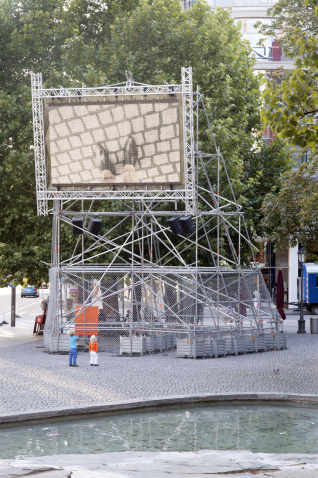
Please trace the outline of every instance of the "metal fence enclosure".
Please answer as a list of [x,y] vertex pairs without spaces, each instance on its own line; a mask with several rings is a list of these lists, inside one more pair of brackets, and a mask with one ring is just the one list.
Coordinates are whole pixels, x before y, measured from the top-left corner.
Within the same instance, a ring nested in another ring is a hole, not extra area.
[[269,349],[286,347],[286,336],[279,332],[275,317],[275,310],[268,290],[258,271],[242,270],[240,274],[232,270],[213,271],[202,268],[192,273],[184,271],[146,269],[141,272],[132,274],[130,270],[124,271],[118,266],[118,272],[87,271],[80,268],[71,270],[52,268],[50,272],[51,294],[48,316],[44,335],[45,347],[52,352],[65,351],[69,350],[67,331],[73,328],[80,339],[80,350],[88,350],[90,335],[98,336],[99,350],[116,355],[158,353],[167,352],[183,356],[197,357],[244,353]]

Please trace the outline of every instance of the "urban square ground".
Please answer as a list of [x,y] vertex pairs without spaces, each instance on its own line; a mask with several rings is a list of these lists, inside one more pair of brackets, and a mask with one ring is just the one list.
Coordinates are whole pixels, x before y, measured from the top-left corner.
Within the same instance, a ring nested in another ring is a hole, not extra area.
[[[274,351],[213,359],[177,359],[174,355],[160,354],[130,357],[99,353],[99,367],[90,367],[88,353],[78,353],[78,368],[68,367],[68,355],[52,355],[45,352],[42,339],[11,346],[7,337],[7,346],[0,347],[0,392],[1,398],[0,415],[55,408],[80,407],[127,400],[203,394],[273,392],[318,395],[318,377],[317,372],[318,360],[317,335],[298,335],[294,332],[287,333],[288,350]],[[288,316],[286,327],[295,330],[297,322],[295,316]]]
[[[35,315],[40,313],[41,294],[39,299],[20,299],[15,329],[8,325],[0,326],[0,419],[10,415],[32,412],[38,413],[49,410],[68,409],[75,407],[91,407],[95,405],[192,395],[200,396],[218,394],[262,393],[301,394],[318,396],[318,335],[309,335],[309,315],[305,315],[307,335],[296,334],[298,315],[288,315],[284,325],[287,332],[287,350],[250,354],[213,359],[178,359],[173,355],[160,354],[138,357],[121,357],[106,353],[99,353],[99,367],[90,367],[88,353],[78,353],[78,368],[68,367],[68,355],[51,355],[45,352],[42,338],[32,336]],[[252,476],[257,472],[258,476],[293,477],[318,477],[318,455],[280,456],[280,463],[277,457],[261,456],[247,452],[243,457],[242,452],[214,452],[209,455],[200,453],[139,453],[135,456],[129,452],[112,456],[104,454],[92,456],[88,455],[33,458],[23,462],[0,460],[0,477],[32,475],[42,470],[41,477],[64,477],[72,470],[74,478],[143,478],[147,477],[168,478],[222,476],[226,473],[233,477]],[[1,295],[2,304],[10,298]],[[191,465],[196,458],[196,467]],[[8,314],[4,317],[10,322]]]

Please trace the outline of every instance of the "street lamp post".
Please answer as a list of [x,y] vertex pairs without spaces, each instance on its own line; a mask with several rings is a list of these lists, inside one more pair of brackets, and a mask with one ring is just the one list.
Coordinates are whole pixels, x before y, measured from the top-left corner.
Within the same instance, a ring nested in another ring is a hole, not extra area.
[[304,258],[305,254],[301,248],[299,252],[298,251],[298,256],[301,267],[301,283],[300,292],[301,296],[300,305],[300,318],[298,321],[298,328],[297,333],[301,334],[306,333],[305,327],[305,323],[303,309],[303,266]]
[[17,288],[13,287],[11,289],[11,327],[15,327],[16,306],[16,289]]

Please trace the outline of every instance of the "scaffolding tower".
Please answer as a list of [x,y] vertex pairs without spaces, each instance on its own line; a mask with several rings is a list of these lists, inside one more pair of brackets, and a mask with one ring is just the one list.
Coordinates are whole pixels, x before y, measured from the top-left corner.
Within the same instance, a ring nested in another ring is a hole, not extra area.
[[[80,338],[80,347],[87,351],[90,335],[98,336],[99,350],[114,354],[141,354],[164,352],[183,357],[213,357],[287,347],[282,321],[273,303],[260,270],[256,265],[253,245],[249,237],[242,210],[236,199],[222,154],[217,146],[202,97],[198,91],[193,91],[191,68],[182,68],[182,85],[150,85],[133,82],[130,75],[125,83],[98,88],[66,89],[42,89],[41,74],[32,74],[32,84],[38,214],[53,216],[52,253],[50,272],[50,298],[44,334],[44,346],[51,352],[68,351],[68,330],[73,327]],[[43,109],[43,100],[50,98],[71,102],[91,98],[145,98],[146,96],[156,98],[180,95],[182,99],[182,122],[184,183],[180,187],[168,186],[155,187],[47,188]],[[61,224],[66,223],[72,229],[72,218],[83,217],[83,224],[71,257],[61,260]],[[203,111],[206,124],[214,146],[213,155],[200,152],[198,139],[199,123],[199,109]],[[190,217],[194,228],[191,233],[172,234],[168,219]],[[87,226],[92,218],[100,218],[103,223],[102,233],[94,235]],[[249,265],[242,263],[240,251],[249,249],[252,260]],[[108,204],[117,205],[96,211],[96,204]]]

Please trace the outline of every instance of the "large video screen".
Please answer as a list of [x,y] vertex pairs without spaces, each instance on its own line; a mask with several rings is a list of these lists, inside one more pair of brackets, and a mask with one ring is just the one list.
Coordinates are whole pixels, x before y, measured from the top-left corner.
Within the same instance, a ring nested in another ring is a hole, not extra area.
[[46,141],[50,182],[51,186],[98,185],[116,185],[160,184],[164,183],[181,184],[181,174],[179,107],[179,101],[174,99],[168,100],[121,101],[92,103],[49,103],[46,115]]

